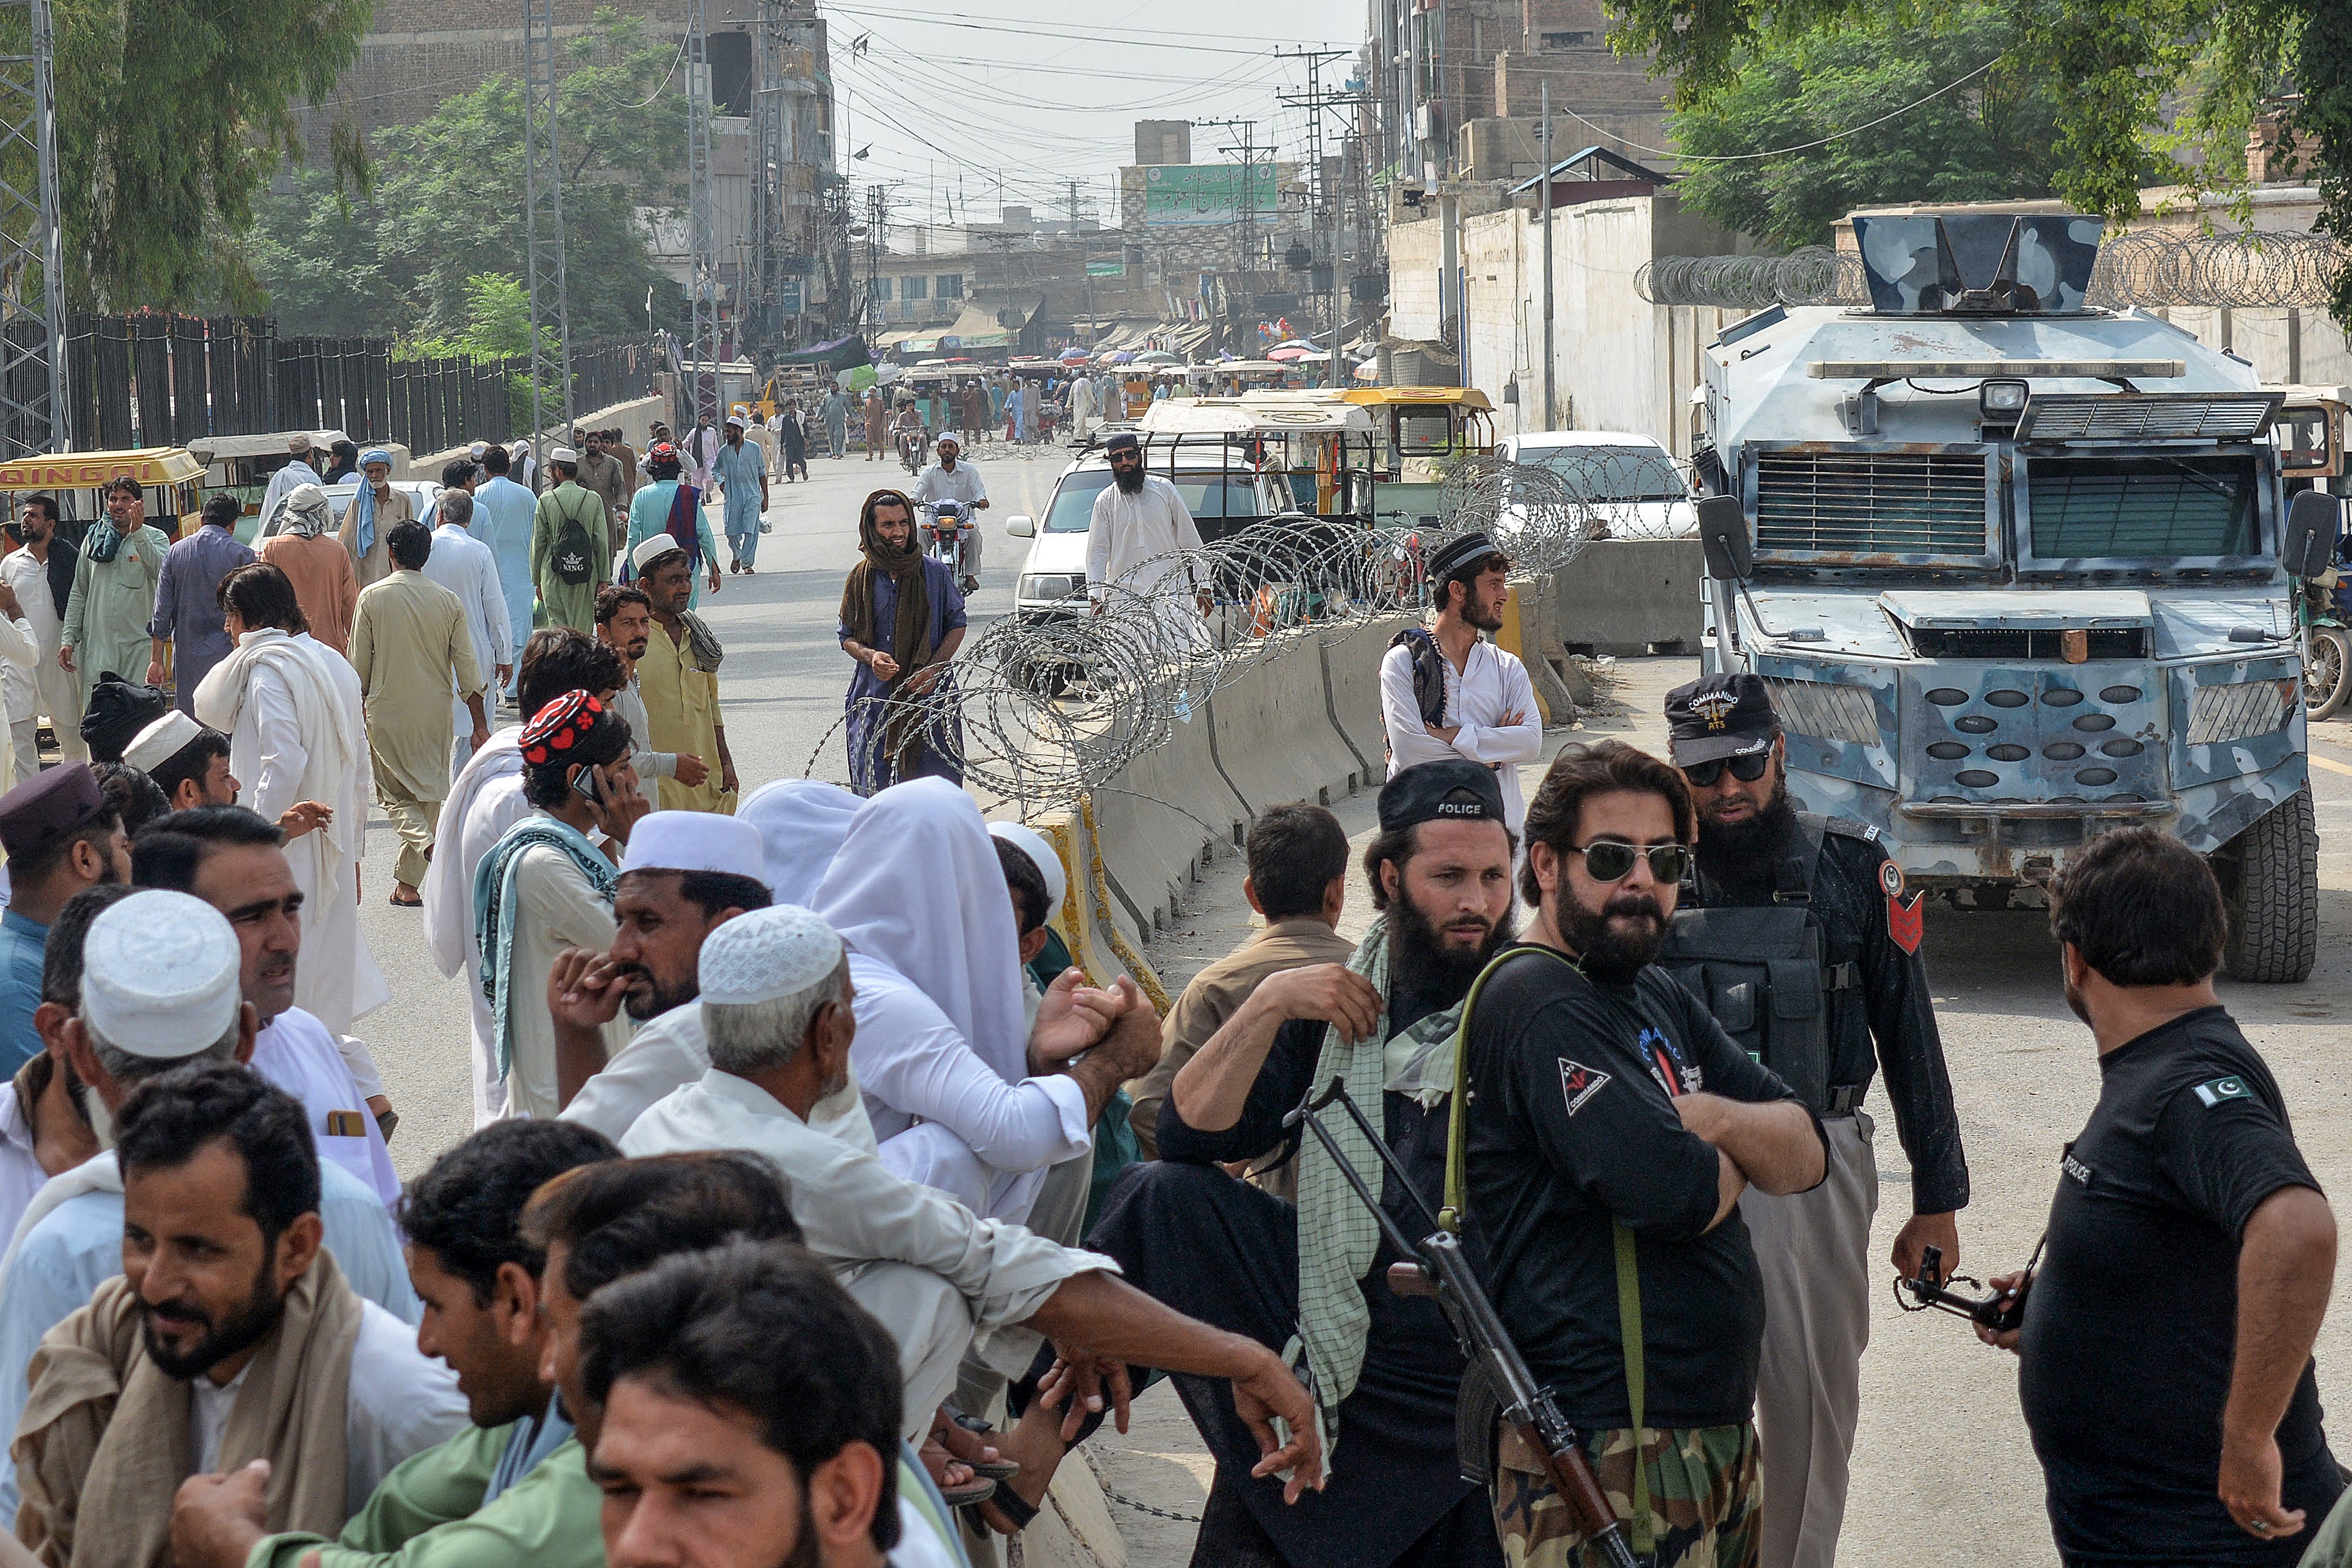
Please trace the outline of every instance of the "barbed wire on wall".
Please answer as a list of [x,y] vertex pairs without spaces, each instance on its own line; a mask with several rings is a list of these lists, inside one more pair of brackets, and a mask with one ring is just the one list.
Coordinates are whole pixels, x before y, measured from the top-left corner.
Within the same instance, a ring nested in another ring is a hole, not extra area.
[[919,732],[935,757],[955,761],[970,785],[1029,816],[1108,785],[1130,762],[1168,744],[1178,726],[1206,718],[1209,702],[1265,663],[1314,651],[1393,612],[1426,607],[1425,563],[1448,540],[1481,530],[1511,557],[1514,576],[1543,576],[1569,564],[1591,540],[1693,531],[1686,476],[1664,453],[1600,445],[1588,452],[1549,453],[1541,465],[1469,456],[1447,476],[1436,526],[1408,531],[1371,530],[1351,517],[1286,516],[1254,524],[1202,549],[1147,559],[1105,591],[1097,611],[1081,591],[1051,611],[1003,615],[970,639],[953,661],[950,676],[920,696],[873,697],[852,706],[814,749],[803,773],[813,774],[837,734],[845,735],[853,779],[877,779],[910,734]]
[[[2086,302],[2102,308],[2189,307],[2240,308],[2323,308],[2328,304],[2333,279],[2352,263],[2352,250],[2327,235],[2272,232],[2228,235],[2152,229],[2129,232],[2103,241],[2090,282]],[[1871,303],[1859,256],[1811,246],[1781,256],[1666,256],[1644,263],[1635,275],[1635,292],[1651,304],[1755,310],[1780,305],[1865,308]]]

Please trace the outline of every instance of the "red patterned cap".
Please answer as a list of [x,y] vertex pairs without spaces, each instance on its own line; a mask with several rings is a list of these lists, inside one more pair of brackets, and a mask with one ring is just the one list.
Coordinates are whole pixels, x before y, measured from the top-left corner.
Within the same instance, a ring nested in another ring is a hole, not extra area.
[[585,689],[575,689],[557,697],[542,707],[524,728],[520,739],[521,755],[527,766],[537,768],[564,758],[592,731],[605,711],[602,704]]
[[667,459],[676,461],[678,456],[677,449],[673,443],[665,440],[656,442],[649,447],[646,455],[648,461]]

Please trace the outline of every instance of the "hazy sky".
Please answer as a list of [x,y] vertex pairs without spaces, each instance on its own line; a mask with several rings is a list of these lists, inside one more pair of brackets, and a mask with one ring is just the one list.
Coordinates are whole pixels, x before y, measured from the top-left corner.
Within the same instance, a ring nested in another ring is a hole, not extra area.
[[[1068,210],[1068,179],[1082,178],[1105,225],[1116,225],[1116,169],[1133,161],[1133,122],[1139,120],[1255,119],[1256,145],[1273,141],[1282,160],[1304,155],[1305,110],[1280,103],[1276,93],[1305,89],[1307,63],[1275,52],[1302,47],[1357,49],[1366,30],[1364,0],[1116,0],[1081,8],[1061,0],[942,0],[933,7],[901,0],[823,0],[835,89],[836,154],[855,188],[891,183],[894,221],[964,216],[993,221],[999,203],[1024,204],[1055,217]],[[1216,162],[1239,132],[1202,127],[1192,132],[1193,160]],[[1325,64],[1327,90],[1346,81],[1349,59]],[[1337,111],[1327,111],[1326,137],[1341,123]]]

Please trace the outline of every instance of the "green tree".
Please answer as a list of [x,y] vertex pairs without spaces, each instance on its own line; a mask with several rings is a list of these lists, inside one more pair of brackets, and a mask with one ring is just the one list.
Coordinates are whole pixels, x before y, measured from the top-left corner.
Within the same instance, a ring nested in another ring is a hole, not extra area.
[[[2242,148],[2257,107],[2290,84],[2302,95],[2291,120],[2292,134],[2319,153],[2323,225],[2337,236],[2352,237],[2352,5],[2335,0],[1997,0],[2015,31],[2012,57],[2063,85],[2053,152],[2057,193],[2081,208],[2117,221],[2137,214],[2149,159],[2192,154],[2165,174],[2194,192],[2227,193],[2242,220],[2252,215]],[[1629,54],[1654,54],[1657,69],[1675,74],[1675,106],[1687,112],[1715,102],[1737,86],[1744,63],[1818,31],[1930,23],[1943,14],[1915,0],[1608,0],[1613,47]],[[2334,317],[2352,327],[2352,267],[2335,278]]]
[[[508,275],[484,274],[467,279],[467,318],[463,330],[453,338],[412,340],[394,345],[394,357],[406,359],[462,358],[496,361],[529,354],[532,341],[528,291],[520,279]],[[528,428],[533,387],[530,378],[509,376],[508,386],[509,398],[517,424]],[[561,348],[553,327],[542,323],[538,337],[543,351],[552,358]],[[554,407],[561,376],[541,384],[541,401]]]
[[[110,309],[255,304],[258,293],[240,255],[216,239],[250,223],[255,198],[282,159],[303,154],[298,105],[323,106],[357,55],[373,10],[368,0],[52,0],[64,288],[70,306]],[[349,122],[338,119],[331,131],[329,185],[362,189],[368,174],[365,150]],[[30,145],[0,147],[0,179],[28,193],[37,188]],[[15,6],[0,23],[0,55],[30,53],[29,14]],[[37,288],[36,278],[5,278],[10,288]]]
[[[1725,90],[1670,121],[1677,147],[1692,157],[1737,161],[1690,162],[1676,190],[1684,202],[1726,225],[1780,246],[1825,243],[1834,221],[1858,207],[1908,202],[1963,202],[2045,196],[2053,190],[2057,114],[2063,89],[2048,77],[2003,60],[2015,37],[2008,15],[1990,4],[1964,5],[1932,26],[1881,22],[1756,44]],[[1986,74],[1874,131],[1831,141],[1834,132],[1899,110],[1935,89],[1990,64]],[[1806,150],[1770,159],[1751,156],[1786,146]]]
[[[519,81],[500,74],[444,104],[417,125],[386,130],[373,139],[377,178],[364,196],[342,195],[329,171],[307,172],[261,203],[245,248],[286,332],[436,340],[459,338],[474,320],[476,279],[512,273],[525,254],[522,97]],[[563,197],[568,303],[576,338],[642,329],[648,289],[658,302],[678,294],[653,267],[635,209],[675,204],[680,197],[674,172],[685,164],[685,107],[674,46],[646,44],[643,20],[600,8],[593,32],[567,40],[568,69],[558,84],[557,128],[565,172]]]

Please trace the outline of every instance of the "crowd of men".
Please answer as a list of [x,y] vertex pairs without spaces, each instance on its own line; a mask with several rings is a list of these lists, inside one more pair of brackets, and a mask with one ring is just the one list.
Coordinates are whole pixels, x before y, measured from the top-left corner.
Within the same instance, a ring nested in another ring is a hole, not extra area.
[[[963,629],[956,584],[911,549],[908,498],[869,497],[840,638],[884,697],[860,789],[795,779],[736,791],[693,598],[721,581],[695,476],[743,447],[740,429],[698,446],[550,453],[533,567],[584,550],[593,591],[578,604],[534,580],[543,625],[518,641],[494,540],[471,536],[501,479],[451,471],[429,528],[363,476],[332,547],[358,583],[341,649],[318,635],[292,570],[184,539],[157,556],[184,696],[94,683],[83,759],[32,768],[0,797],[9,904],[0,925],[0,1563],[187,1568],[654,1564],[969,1567],[1034,1521],[1064,1458],[1153,1378],[1170,1379],[1215,1464],[1193,1562],[1309,1568],[1600,1563],[1592,1523],[1515,1425],[1460,1418],[1479,1375],[1382,1227],[1413,1238],[1443,1205],[1506,1333],[1570,1424],[1636,1557],[1656,1564],[1829,1564],[1842,1527],[1875,1267],[1872,1086],[1882,1083],[1910,1167],[1911,1206],[1887,1261],[1932,1281],[1958,1265],[1969,1172],[1922,958],[1921,900],[1869,830],[1795,809],[1780,721],[1759,678],[1709,675],[1670,695],[1666,758],[1611,740],[1569,746],[1524,789],[1543,741],[1526,671],[1489,642],[1509,592],[1504,553],[1473,534],[1433,559],[1434,624],[1401,637],[1381,668],[1392,767],[1361,854],[1321,806],[1269,809],[1248,831],[1246,897],[1265,925],[1160,1012],[1133,980],[1070,964],[1065,852],[1021,823],[990,823],[886,698],[910,670],[941,679]],[[2210,871],[2174,838],[2127,829],[2087,845],[2051,889],[2065,996],[2099,1049],[2100,1104],[2067,1155],[2036,1265],[1990,1282],[2022,1317],[1979,1332],[2013,1352],[2059,1552],[2071,1566],[2352,1560],[2310,1356],[2332,1280],[2336,1231],[2271,1074],[2213,995],[2227,916]],[[470,996],[472,1132],[403,1186],[386,1147],[399,1123],[353,1025],[389,996],[356,928],[358,837],[372,793],[402,838],[394,903],[416,905],[433,960]],[[142,559],[136,486],[78,552],[64,647],[97,655],[118,565]],[[1297,1109],[1338,1087],[1396,1156],[1385,1178],[1353,1124],[1310,1139]],[[1110,514],[1171,529],[1130,445],[1114,454]],[[1343,939],[1354,859],[1376,918]]]

